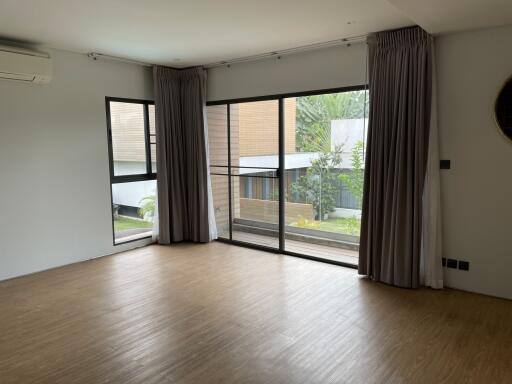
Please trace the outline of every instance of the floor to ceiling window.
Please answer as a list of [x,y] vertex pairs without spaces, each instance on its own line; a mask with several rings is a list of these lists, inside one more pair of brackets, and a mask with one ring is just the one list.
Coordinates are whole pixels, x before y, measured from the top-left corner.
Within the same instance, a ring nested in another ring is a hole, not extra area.
[[207,107],[208,117],[210,158],[215,211],[221,238],[234,242],[268,248],[291,254],[321,259],[343,264],[356,264],[358,255],[365,142],[368,110],[367,95],[363,88],[310,95],[297,95],[257,101],[237,100],[225,103],[212,103]]
[[230,125],[231,138],[232,196],[233,213],[232,220],[232,239],[279,249],[279,186],[277,172],[279,168],[279,123],[278,118],[279,108],[277,100],[262,101],[230,104],[231,127]]
[[359,243],[363,181],[363,160],[366,134],[367,110],[365,90],[344,92],[288,98],[284,100],[285,106],[295,105],[296,117],[294,121],[295,139],[294,152],[285,156],[285,199],[286,235],[285,250],[321,258],[349,263],[357,262]]
[[153,222],[156,206],[156,151],[155,112],[153,102],[127,99],[107,98],[106,100],[110,167],[112,206],[113,240],[115,245],[152,236],[153,228]]

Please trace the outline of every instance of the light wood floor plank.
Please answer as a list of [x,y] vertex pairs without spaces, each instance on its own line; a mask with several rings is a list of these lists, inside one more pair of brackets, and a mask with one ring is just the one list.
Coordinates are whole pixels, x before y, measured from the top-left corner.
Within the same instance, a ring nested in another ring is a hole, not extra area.
[[512,302],[454,290],[404,290],[360,279],[354,270],[297,258],[272,254],[216,242],[203,245],[182,244],[170,247],[153,246],[39,273],[0,283],[0,383],[89,383],[273,383],[512,383]]

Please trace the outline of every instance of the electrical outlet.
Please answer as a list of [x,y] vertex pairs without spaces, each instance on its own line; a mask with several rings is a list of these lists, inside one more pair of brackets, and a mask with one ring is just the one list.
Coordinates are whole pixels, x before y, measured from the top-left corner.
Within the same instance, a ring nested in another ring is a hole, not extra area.
[[468,271],[469,269],[469,262],[467,261],[461,261],[459,260],[458,264],[458,268],[459,270]]
[[447,259],[447,267],[450,268],[457,269],[458,262],[456,261],[458,260],[452,259]]
[[451,167],[451,161],[449,160],[440,160],[440,169],[450,169]]
[[443,257],[442,260],[442,266],[445,267],[446,267],[446,258]]

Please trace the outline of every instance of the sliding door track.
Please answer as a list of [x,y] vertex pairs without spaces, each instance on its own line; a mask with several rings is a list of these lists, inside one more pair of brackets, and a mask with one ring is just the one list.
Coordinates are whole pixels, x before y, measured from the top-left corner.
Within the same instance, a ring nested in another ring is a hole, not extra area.
[[233,245],[267,252],[277,254],[296,257],[329,264],[350,268],[357,269],[358,267],[357,265],[334,260],[317,257],[284,250],[280,250],[277,248],[261,245],[246,242],[237,240],[232,240],[224,238],[218,238],[217,241]]

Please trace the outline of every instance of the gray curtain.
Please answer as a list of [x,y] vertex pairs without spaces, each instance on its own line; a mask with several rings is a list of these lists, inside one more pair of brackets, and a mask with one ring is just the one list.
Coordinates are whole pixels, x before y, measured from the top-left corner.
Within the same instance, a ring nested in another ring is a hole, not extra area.
[[181,70],[158,66],[153,69],[155,102],[157,149],[157,176],[159,231],[158,240],[161,244],[183,241],[207,242],[211,239],[209,234],[207,145],[205,135],[205,125],[203,111],[206,99],[206,72],[201,67]]
[[419,284],[422,220],[422,202],[428,151],[432,87],[432,37],[419,27],[414,27],[373,34],[368,38],[370,111],[365,166],[365,175],[359,265],[359,273],[375,280],[402,287],[416,288]]

